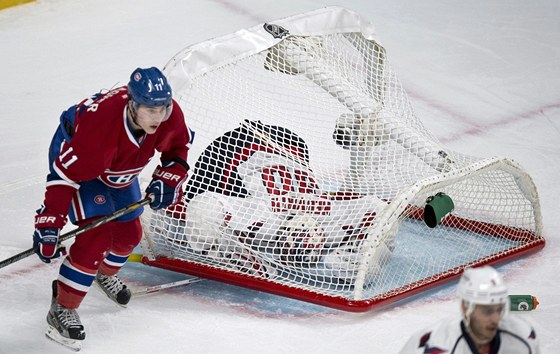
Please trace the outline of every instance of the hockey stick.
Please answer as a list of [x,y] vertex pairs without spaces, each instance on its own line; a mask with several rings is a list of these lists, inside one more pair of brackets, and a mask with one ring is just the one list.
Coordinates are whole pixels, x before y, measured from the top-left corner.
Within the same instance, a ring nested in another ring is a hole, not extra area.
[[[82,233],[107,223],[116,219],[121,216],[138,209],[148,204],[153,200],[151,195],[124,208],[123,208],[83,226],[64,234],[59,237],[59,244]],[[34,254],[35,252],[34,247],[13,256],[0,262],[0,268],[2,268]]]
[[[198,282],[205,279],[197,277],[193,277],[188,279],[157,285],[139,289],[132,291],[132,296],[141,296],[167,289],[178,287]],[[127,261],[129,262],[142,263],[143,254],[133,253],[129,257]]]
[[190,278],[182,280],[148,287],[132,291],[132,296],[135,297],[146,295],[151,293],[158,292],[162,290],[174,288],[194,283],[204,280],[203,278],[195,277]]

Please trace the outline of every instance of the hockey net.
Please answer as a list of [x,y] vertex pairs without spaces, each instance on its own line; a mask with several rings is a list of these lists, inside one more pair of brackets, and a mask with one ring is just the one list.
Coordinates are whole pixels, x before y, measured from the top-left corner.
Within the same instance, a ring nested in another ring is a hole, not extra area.
[[[191,167],[182,203],[163,211],[143,213],[145,263],[349,311],[363,311],[399,300],[458,277],[465,267],[503,262],[544,247],[538,194],[530,176],[512,160],[500,158],[476,158],[448,150],[422,126],[389,62],[388,55],[376,38],[371,25],[352,12],[339,8],[327,8],[262,25],[191,46],[178,53],[164,69],[173,87],[175,97],[183,109],[189,127],[197,133],[188,159]],[[428,227],[423,219],[426,202],[442,193],[450,197],[454,206],[437,227]]]

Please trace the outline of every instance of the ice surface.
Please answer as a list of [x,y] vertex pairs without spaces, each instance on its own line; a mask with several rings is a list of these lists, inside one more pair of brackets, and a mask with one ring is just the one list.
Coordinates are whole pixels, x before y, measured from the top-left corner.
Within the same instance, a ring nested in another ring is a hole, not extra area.
[[[537,323],[544,353],[555,353],[560,345],[560,307],[558,303],[560,254],[557,208],[560,168],[560,2],[549,0],[526,1],[520,0],[471,1],[349,0],[343,4],[372,21],[414,106],[427,128],[451,149],[478,156],[507,156],[519,162],[533,176],[540,193],[547,246],[539,253],[500,267],[513,293],[535,294],[541,303],[536,312],[523,313]],[[275,19],[330,5],[327,1],[294,0],[274,1],[193,0],[189,1],[107,0],[42,0],[0,12],[0,150],[0,226],[0,260],[31,247],[32,218],[43,197],[48,145],[62,109],[100,89],[125,84],[131,71],[138,66],[163,66],[173,55],[187,45]],[[412,332],[458,311],[454,283],[379,311],[359,314],[347,313],[205,280],[195,284],[134,299],[126,310],[107,301],[106,297],[93,289],[79,310],[88,335],[81,352],[88,353],[137,352],[146,353],[396,353]],[[0,353],[58,353],[67,351],[43,338],[50,299],[50,281],[57,275],[59,261],[46,266],[34,256],[0,270]],[[182,279],[183,275],[130,263],[121,274],[134,288]]]

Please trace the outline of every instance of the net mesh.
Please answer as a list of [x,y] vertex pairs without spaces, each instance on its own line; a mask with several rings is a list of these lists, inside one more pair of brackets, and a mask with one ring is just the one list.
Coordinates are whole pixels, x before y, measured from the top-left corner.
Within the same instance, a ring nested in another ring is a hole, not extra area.
[[[174,76],[175,96],[184,111],[187,123],[197,134],[189,156],[191,170],[183,202],[164,211],[144,213],[143,220],[146,236],[146,253],[153,260],[161,257],[175,261],[188,272],[189,265],[203,265],[212,273],[236,274],[257,282],[261,280],[287,288],[349,301],[392,298],[457,274],[465,267],[503,259],[545,242],[540,235],[538,200],[530,177],[512,161],[500,159],[480,159],[450,151],[425,129],[415,114],[405,92],[390,65],[384,47],[359,33],[337,33],[323,36],[290,36],[261,52],[227,60],[196,75]],[[423,220],[427,199],[450,197],[453,208],[436,217],[443,222],[432,229]],[[179,60],[174,64],[177,68],[185,64]]]

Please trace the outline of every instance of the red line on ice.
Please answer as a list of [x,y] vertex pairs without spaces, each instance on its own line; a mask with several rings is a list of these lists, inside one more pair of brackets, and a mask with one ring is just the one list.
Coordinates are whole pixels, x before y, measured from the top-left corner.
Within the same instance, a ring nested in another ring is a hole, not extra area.
[[453,135],[440,138],[440,141],[443,143],[455,140],[461,137],[468,136],[474,136],[488,131],[494,128],[500,127],[523,120],[531,119],[535,119],[544,114],[546,111],[560,109],[560,103],[556,103],[544,105],[535,109],[524,112],[482,125],[473,122],[466,116],[436,102],[413,92],[407,90],[408,95],[412,98],[423,101],[428,105],[442,112],[446,115],[455,119],[458,121],[467,122],[471,125],[471,128]]

